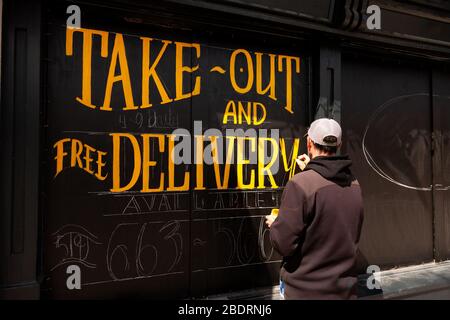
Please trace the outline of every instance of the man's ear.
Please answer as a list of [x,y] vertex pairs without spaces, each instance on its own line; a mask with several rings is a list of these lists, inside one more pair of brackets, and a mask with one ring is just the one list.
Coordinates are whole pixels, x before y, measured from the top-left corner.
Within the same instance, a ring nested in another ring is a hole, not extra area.
[[313,147],[313,142],[312,141],[308,136],[307,141],[307,147],[308,149],[312,149]]

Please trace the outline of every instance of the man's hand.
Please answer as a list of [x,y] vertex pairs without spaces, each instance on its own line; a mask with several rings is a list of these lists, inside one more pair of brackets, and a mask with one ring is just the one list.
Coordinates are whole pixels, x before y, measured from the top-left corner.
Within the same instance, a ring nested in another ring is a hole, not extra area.
[[303,171],[308,163],[309,163],[310,159],[308,155],[304,154],[301,155],[296,158],[296,162],[300,168],[301,171]]
[[271,215],[267,215],[265,216],[266,220],[265,222],[268,227],[270,228],[276,217],[277,216]]

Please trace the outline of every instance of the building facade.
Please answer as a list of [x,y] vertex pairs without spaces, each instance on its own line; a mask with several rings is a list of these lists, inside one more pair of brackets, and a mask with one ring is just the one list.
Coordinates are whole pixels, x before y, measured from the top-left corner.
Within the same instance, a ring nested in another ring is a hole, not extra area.
[[[310,122],[319,117],[331,117],[342,123],[344,143],[341,152],[349,154],[363,190],[365,217],[360,246],[361,275],[368,265],[378,265],[382,270],[450,259],[449,167],[450,163],[450,4],[443,0],[355,0],[275,1],[271,0],[63,1],[2,1],[1,66],[1,193],[0,290],[2,298],[189,298],[277,284],[281,258],[272,249],[263,217],[280,204],[283,187],[291,176],[298,172],[294,159],[306,150],[304,135]],[[72,281],[75,274],[81,276],[81,290]],[[253,135],[242,138],[238,129],[245,130]],[[170,156],[177,151],[183,163]]]

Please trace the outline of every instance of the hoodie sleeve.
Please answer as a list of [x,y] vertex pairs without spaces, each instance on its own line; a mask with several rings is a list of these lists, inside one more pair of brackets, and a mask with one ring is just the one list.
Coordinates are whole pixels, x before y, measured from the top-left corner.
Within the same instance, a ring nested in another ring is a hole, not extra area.
[[304,193],[295,183],[290,180],[283,191],[281,203],[278,216],[273,223],[270,229],[270,236],[273,247],[284,257],[291,256],[294,252],[298,245],[301,232],[304,230],[305,226],[303,216],[305,196]]

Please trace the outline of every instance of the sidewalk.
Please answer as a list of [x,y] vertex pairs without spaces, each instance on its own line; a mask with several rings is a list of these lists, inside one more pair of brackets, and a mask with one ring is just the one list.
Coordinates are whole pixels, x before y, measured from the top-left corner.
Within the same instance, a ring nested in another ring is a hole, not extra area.
[[[380,273],[380,280],[383,293],[379,294],[360,297],[361,300],[420,299],[432,300],[441,299],[450,299],[450,261],[436,263],[430,263],[402,268],[398,268],[384,271]],[[273,287],[259,288],[219,295],[210,296],[205,299],[213,300],[282,300],[279,292],[278,285]]]
[[436,263],[430,263],[402,268],[394,269],[381,272],[381,282],[383,293],[382,297],[376,296],[366,298],[369,299],[450,299],[450,261]]

